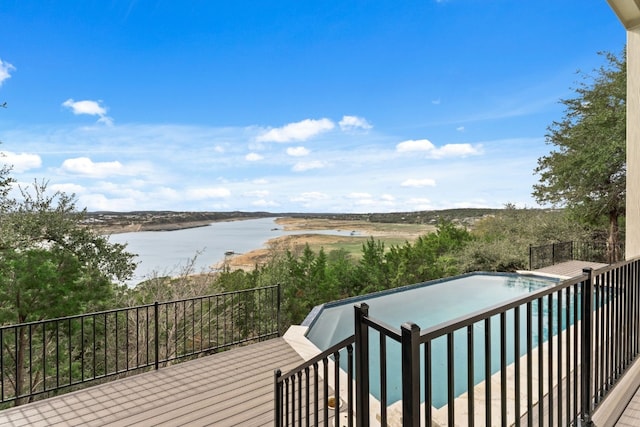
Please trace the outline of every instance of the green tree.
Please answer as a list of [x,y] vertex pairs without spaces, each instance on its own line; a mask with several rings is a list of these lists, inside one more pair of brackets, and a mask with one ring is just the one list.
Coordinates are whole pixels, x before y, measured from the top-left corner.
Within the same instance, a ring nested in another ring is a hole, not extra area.
[[[126,253],[124,245],[110,243],[107,237],[96,234],[83,223],[86,211],[77,211],[74,197],[60,192],[48,193],[46,183],[35,182],[32,186],[20,189],[20,198],[7,200],[6,205],[10,207],[0,216],[0,228],[4,239],[0,248],[0,267],[4,273],[0,279],[0,323],[20,323],[73,314],[104,307],[115,290],[113,282],[121,282],[131,277],[135,267],[132,254]],[[51,296],[61,297],[52,305]]]
[[458,273],[456,255],[467,243],[471,239],[471,235],[465,228],[457,226],[449,221],[442,221],[437,225],[437,230],[420,237],[413,243],[407,242],[401,246],[392,246],[385,256],[389,271],[392,276],[391,287],[402,286],[454,275]]
[[386,260],[385,259],[385,246],[383,241],[376,240],[371,236],[362,246],[362,256],[359,261],[356,271],[356,286],[354,290],[355,294],[364,294],[383,290],[389,288],[389,278]]
[[355,278],[356,264],[349,252],[343,249],[329,251],[328,258],[328,265],[327,280],[331,284],[327,287],[334,291],[332,295],[325,297],[326,301],[330,301],[333,299],[342,299],[350,296],[354,294],[355,284]]
[[618,250],[620,241],[619,221],[625,210],[626,164],[626,54],[620,58],[605,52],[606,64],[599,68],[595,76],[586,76],[575,90],[575,98],[560,100],[565,107],[565,114],[562,120],[553,122],[548,129],[547,142],[556,148],[549,154],[540,158],[535,171],[540,177],[540,183],[534,186],[533,196],[541,203],[549,203],[555,206],[565,206],[579,219],[589,224],[598,224],[604,216],[608,224],[608,245],[614,260],[619,258]]
[[[58,192],[48,193],[46,183],[35,182],[31,187],[18,188],[19,198],[11,198],[9,188],[11,181],[7,168],[0,172],[0,205],[3,209],[0,213],[0,313],[0,324],[17,324],[99,310],[110,305],[116,289],[115,281],[124,281],[131,276],[135,267],[132,254],[126,253],[124,245],[110,243],[107,238],[96,234],[83,223],[85,212],[76,210],[74,197]],[[5,378],[13,377],[16,393],[20,394],[27,385],[29,366],[38,366],[38,362],[32,359],[26,364],[26,352],[29,338],[26,327],[20,327],[13,345],[16,351],[9,353],[13,360],[5,360]],[[49,343],[43,343],[43,348],[53,348]]]
[[494,215],[488,216],[476,222],[471,232],[473,238],[457,255],[462,272],[483,271],[514,271],[527,269],[529,265],[529,247],[553,242],[574,241],[584,241],[591,237],[589,230],[572,219],[565,210],[527,209],[517,209],[512,205],[506,205],[505,209]]

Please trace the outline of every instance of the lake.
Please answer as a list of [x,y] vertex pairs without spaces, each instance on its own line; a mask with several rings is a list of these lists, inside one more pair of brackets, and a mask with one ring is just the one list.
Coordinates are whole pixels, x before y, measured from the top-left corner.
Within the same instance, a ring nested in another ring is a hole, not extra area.
[[196,256],[192,273],[209,272],[214,265],[224,260],[225,252],[243,253],[264,247],[267,241],[280,236],[306,233],[340,235],[352,235],[350,230],[311,230],[285,231],[275,222],[276,218],[262,218],[258,219],[222,222],[215,222],[207,226],[171,231],[149,231],[113,234],[108,239],[114,243],[127,243],[127,251],[138,255],[136,259],[139,264],[132,279],[127,283],[132,284],[138,283],[156,273],[160,276],[180,276],[192,259]]

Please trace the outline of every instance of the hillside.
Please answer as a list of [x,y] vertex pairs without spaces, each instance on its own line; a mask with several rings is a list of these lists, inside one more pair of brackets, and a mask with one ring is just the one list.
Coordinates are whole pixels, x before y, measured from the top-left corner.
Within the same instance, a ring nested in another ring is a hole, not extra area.
[[314,218],[344,221],[364,221],[377,223],[435,224],[441,219],[469,225],[479,218],[497,213],[500,209],[470,208],[466,209],[454,209],[427,211],[380,213],[347,214],[335,213],[288,213],[250,212],[233,211],[227,212],[188,212],[166,211],[102,212],[88,212],[86,223],[101,233],[112,233],[142,231],[164,231],[203,226],[215,221],[226,221],[270,217],[286,217],[310,219]]

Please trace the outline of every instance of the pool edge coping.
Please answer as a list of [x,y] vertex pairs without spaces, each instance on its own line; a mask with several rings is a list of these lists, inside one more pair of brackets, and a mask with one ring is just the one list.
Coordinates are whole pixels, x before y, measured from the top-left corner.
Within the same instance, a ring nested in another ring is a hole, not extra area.
[[299,326],[304,326],[311,330],[323,309],[364,301],[367,299],[380,297],[419,288],[440,284],[444,282],[476,275],[485,276],[500,276],[515,277],[519,276],[534,277],[538,277],[543,280],[548,280],[560,282],[565,279],[563,276],[544,274],[539,274],[533,271],[499,272],[477,271],[426,281],[370,293],[362,295],[348,297],[338,300],[332,301],[314,306]]

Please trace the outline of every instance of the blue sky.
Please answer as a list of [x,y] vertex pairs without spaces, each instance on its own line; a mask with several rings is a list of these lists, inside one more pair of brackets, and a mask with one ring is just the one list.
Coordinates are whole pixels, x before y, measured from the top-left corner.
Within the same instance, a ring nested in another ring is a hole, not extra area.
[[537,159],[552,149],[545,142],[546,128],[564,114],[559,99],[571,97],[580,78],[576,71],[590,72],[604,63],[598,51],[622,52],[626,33],[605,0],[521,0],[234,1],[1,0],[0,101],[8,104],[0,113],[0,150],[21,186],[44,178],[52,189],[76,194],[79,206],[94,210],[229,210],[285,212],[389,212],[469,207],[536,206],[531,194]]

